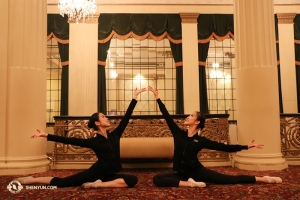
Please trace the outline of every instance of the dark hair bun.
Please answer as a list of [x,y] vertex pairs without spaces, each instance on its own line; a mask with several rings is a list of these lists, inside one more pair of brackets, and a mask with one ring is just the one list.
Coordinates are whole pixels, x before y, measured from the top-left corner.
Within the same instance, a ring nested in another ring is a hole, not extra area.
[[90,120],[88,123],[88,127],[91,128],[95,127],[94,126],[94,123]]
[[200,125],[199,123],[198,128],[203,129],[205,126],[205,119],[204,121],[200,121]]
[[88,123],[88,127],[91,128],[95,129],[96,130],[97,130],[97,126],[95,124],[96,120],[97,122],[98,120],[99,113],[94,113],[90,118]]

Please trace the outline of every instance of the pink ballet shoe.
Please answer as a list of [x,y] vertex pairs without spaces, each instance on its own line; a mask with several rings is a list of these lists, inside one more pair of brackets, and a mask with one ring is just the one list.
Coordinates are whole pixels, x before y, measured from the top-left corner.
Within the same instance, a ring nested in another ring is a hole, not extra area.
[[279,177],[275,177],[265,176],[262,178],[267,178],[269,183],[282,183],[282,179]]
[[190,186],[193,187],[206,187],[206,184],[203,182],[197,182],[191,178],[190,179],[189,177],[188,182],[190,182]]
[[14,180],[19,182],[23,185],[26,185],[27,184],[26,181],[28,178],[34,178],[32,176],[28,176],[26,177],[22,177],[14,179]]
[[98,184],[103,182],[99,179],[94,182],[89,182],[82,184],[82,187],[86,189],[93,188],[97,188],[100,186]]

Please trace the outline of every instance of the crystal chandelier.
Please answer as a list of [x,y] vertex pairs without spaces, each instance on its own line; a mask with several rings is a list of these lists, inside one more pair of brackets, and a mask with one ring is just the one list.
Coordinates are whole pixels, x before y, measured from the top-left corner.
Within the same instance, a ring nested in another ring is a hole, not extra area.
[[60,0],[58,7],[60,10],[60,16],[61,14],[64,18],[64,14],[68,16],[68,21],[71,20],[76,20],[76,23],[80,23],[78,22],[82,19],[84,23],[86,19],[93,19],[93,15],[96,13],[97,7],[96,0]]

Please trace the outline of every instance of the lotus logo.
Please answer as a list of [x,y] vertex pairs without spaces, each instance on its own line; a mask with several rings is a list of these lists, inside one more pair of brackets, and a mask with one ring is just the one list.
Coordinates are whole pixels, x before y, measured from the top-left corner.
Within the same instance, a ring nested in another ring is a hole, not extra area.
[[23,188],[23,187],[20,182],[19,182],[15,180],[11,181],[7,186],[7,188],[11,193],[15,194],[20,192]]

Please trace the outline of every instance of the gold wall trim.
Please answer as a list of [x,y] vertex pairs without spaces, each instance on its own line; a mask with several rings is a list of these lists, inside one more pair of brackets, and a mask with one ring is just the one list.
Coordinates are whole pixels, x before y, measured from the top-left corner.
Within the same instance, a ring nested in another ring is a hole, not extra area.
[[[97,14],[93,15],[93,18],[88,18],[84,20],[83,19],[79,20],[79,23],[92,24],[98,24],[98,19],[100,14]],[[69,20],[69,23],[76,23],[76,19],[72,19],[74,20]]]

